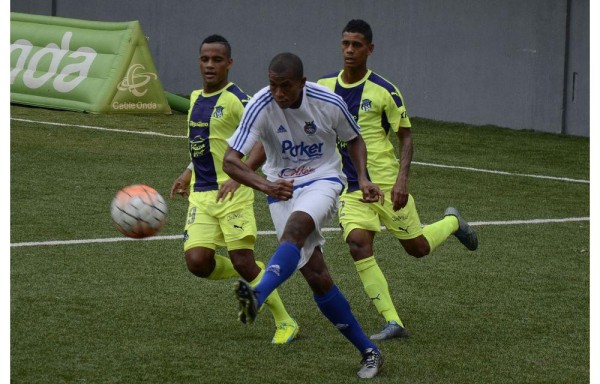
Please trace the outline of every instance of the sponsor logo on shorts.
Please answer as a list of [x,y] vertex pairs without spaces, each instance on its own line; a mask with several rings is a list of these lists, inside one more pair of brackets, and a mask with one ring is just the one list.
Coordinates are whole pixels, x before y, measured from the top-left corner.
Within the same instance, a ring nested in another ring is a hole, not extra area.
[[408,219],[408,216],[406,215],[394,215],[392,219],[394,222],[403,221]]
[[347,329],[349,326],[349,324],[343,324],[339,323],[335,325],[336,328],[341,331]]

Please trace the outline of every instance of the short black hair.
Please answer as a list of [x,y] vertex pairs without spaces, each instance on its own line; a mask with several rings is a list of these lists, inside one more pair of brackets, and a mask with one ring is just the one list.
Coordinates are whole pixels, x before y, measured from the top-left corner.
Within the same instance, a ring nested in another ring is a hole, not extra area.
[[223,44],[226,48],[227,53],[228,57],[231,57],[231,47],[228,41],[222,36],[217,34],[213,34],[205,38],[202,42],[200,46],[200,51],[204,44],[217,43]]
[[302,79],[304,75],[303,72],[303,64],[300,58],[296,55],[288,52],[284,52],[276,55],[271,61],[269,67],[269,71],[274,73],[281,74],[287,71],[291,71],[292,75],[297,79]]
[[359,33],[363,35],[369,44],[372,43],[373,35],[372,30],[369,24],[365,21],[361,19],[351,19],[344,28],[342,32]]

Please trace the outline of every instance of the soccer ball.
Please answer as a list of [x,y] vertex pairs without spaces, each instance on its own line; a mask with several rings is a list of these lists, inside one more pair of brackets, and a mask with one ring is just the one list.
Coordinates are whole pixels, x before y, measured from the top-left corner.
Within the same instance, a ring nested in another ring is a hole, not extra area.
[[156,190],[146,185],[129,185],[118,191],[111,204],[111,215],[116,228],[125,235],[132,238],[143,238],[155,235],[162,227],[166,221],[167,207],[164,199]]

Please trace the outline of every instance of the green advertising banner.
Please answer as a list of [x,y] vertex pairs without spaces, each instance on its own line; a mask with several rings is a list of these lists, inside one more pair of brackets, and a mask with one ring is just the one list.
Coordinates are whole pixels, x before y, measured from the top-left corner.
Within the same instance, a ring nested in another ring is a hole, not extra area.
[[172,113],[159,78],[139,21],[123,22],[100,22],[18,13],[11,13],[11,103],[95,113]]

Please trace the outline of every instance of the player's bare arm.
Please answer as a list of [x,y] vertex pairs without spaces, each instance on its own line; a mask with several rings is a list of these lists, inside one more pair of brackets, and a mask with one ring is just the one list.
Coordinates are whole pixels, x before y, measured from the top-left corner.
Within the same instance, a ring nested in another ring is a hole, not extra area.
[[363,193],[363,197],[361,201],[366,203],[370,203],[380,201],[382,205],[384,201],[384,194],[377,185],[371,182],[367,177],[366,164],[367,155],[366,146],[362,137],[359,135],[348,142],[348,152],[357,172],[358,181],[360,188]]
[[178,178],[173,182],[170,192],[170,198],[173,199],[176,193],[184,197],[189,196],[189,187],[191,179],[192,173],[192,169],[186,168]]
[[400,163],[399,172],[395,184],[392,189],[392,197],[393,209],[396,211],[402,208],[407,204],[409,192],[408,183],[409,173],[413,155],[413,144],[411,130],[412,129],[400,127],[397,133],[400,145]]
[[279,200],[289,200],[293,192],[293,180],[278,180],[275,182],[271,182],[256,173],[247,163],[242,161],[243,154],[230,147],[228,147],[223,160],[223,171],[228,174],[231,178],[240,183],[251,187]]
[[[265,161],[266,159],[264,148],[261,142],[257,142],[245,162],[248,166],[254,170],[258,169]],[[217,194],[216,201],[218,202],[227,200],[228,195],[230,200],[233,199],[235,191],[240,187],[240,183],[232,179],[229,179],[221,185]]]

